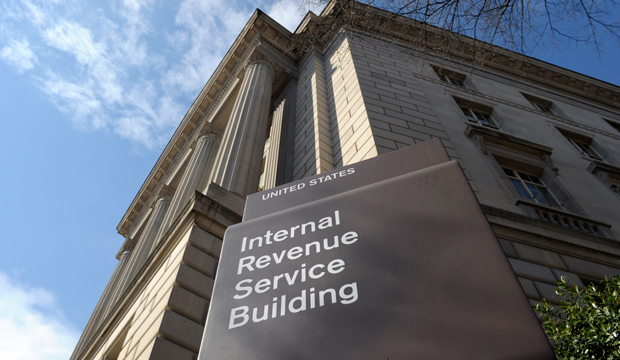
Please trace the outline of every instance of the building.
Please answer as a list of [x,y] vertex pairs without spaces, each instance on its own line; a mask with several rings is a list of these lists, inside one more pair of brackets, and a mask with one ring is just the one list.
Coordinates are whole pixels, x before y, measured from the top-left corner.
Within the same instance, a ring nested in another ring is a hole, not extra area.
[[[554,303],[554,283],[563,275],[579,287],[620,272],[620,87],[485,44],[476,44],[465,38],[452,43],[444,30],[432,29],[432,42],[422,42],[415,37],[417,22],[401,18],[379,28],[374,21],[390,18],[391,14],[350,1],[343,9],[338,1],[331,1],[319,16],[309,13],[293,34],[257,9],[186,115],[117,227],[126,240],[116,256],[120,261],[70,359],[194,359],[198,352],[225,228],[242,220],[245,195],[333,169],[433,138],[440,138],[452,158],[459,160],[530,301],[546,298]],[[471,47],[480,46],[475,57]]]

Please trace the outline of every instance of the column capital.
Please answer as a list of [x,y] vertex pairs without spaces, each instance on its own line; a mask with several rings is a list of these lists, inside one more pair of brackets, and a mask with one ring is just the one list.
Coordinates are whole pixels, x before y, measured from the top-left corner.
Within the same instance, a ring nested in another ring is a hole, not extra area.
[[255,52],[248,60],[244,67],[245,71],[246,70],[253,65],[262,64],[268,67],[272,72],[275,76],[275,73],[277,68],[277,64],[266,56],[261,53],[257,52]]
[[152,205],[152,207],[155,207],[158,202],[166,200],[170,201],[170,200],[174,194],[174,189],[169,186],[165,185],[163,185],[158,194],[156,200]]
[[116,256],[116,258],[120,260],[125,256],[126,256],[131,253],[134,249],[136,244],[136,241],[130,238],[126,238],[125,242],[123,244],[118,252]]
[[208,129],[204,129],[206,130],[203,130],[198,134],[197,139],[198,141],[202,139],[202,138],[211,139],[216,139],[218,136],[217,132],[213,131],[215,130]]

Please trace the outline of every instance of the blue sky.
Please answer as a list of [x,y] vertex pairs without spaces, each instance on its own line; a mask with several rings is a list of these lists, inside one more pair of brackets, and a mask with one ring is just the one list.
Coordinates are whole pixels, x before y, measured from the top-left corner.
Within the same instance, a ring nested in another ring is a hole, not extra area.
[[[174,130],[208,78],[255,9],[259,7],[293,31],[301,18],[299,3],[294,1],[182,0],[178,1],[146,0],[81,1],[73,0],[4,0],[0,5],[0,215],[2,250],[0,254],[0,352],[0,358],[23,359],[67,359],[117,262],[115,255],[123,240],[115,228]],[[615,84],[620,84],[620,73],[616,69],[620,53],[617,44],[610,43],[600,59],[588,48],[536,52],[536,57]]]

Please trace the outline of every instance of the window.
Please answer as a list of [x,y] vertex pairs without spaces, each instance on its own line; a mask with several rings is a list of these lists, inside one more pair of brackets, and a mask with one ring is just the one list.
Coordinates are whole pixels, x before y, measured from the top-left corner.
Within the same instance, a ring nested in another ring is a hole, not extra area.
[[601,162],[593,161],[588,168],[588,170],[599,178],[603,183],[607,187],[616,194],[620,195],[620,168],[605,162]]
[[498,125],[491,115],[493,111],[492,107],[471,101],[456,97],[454,99],[458,105],[461,111],[465,116],[469,122],[484,126],[490,128],[499,129]]
[[620,195],[620,183],[619,181],[615,181],[615,179],[609,179],[609,184],[610,182],[609,188],[615,193],[619,195]]
[[606,122],[613,127],[616,131],[620,132],[620,123],[618,123],[605,119]]
[[592,138],[588,137],[588,136],[566,130],[565,129],[557,128],[560,133],[572,144],[574,148],[578,151],[585,157],[595,160],[603,161],[603,158],[599,152],[592,146],[593,144]]
[[555,111],[553,110],[552,109],[553,103],[550,101],[535,97],[535,96],[530,95],[522,93],[523,96],[539,111],[548,114],[553,115],[557,115]]
[[490,114],[480,110],[474,109],[462,105],[458,105],[465,116],[470,122],[477,123],[484,126],[498,129],[499,127],[492,118]]
[[466,76],[462,74],[449,70],[437,67],[438,66],[431,66],[439,78],[443,81],[450,84],[466,88],[465,82]]
[[582,155],[589,158],[597,160],[603,160],[602,158],[595,149],[590,146],[590,144],[576,140],[571,138],[567,138],[576,149],[581,152]]
[[520,171],[505,167],[501,167],[505,174],[509,179],[512,185],[521,198],[532,200],[538,203],[557,207],[561,207],[559,203],[547,188],[547,187],[539,177],[531,174],[524,173]]

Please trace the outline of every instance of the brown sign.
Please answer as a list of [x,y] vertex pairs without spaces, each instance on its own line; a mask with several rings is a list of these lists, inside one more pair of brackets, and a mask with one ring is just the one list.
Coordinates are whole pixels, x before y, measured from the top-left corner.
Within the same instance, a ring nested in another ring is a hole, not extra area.
[[229,228],[225,238],[199,359],[236,360],[259,359],[271,360],[316,359],[406,360],[415,359],[512,359],[555,359],[551,348],[458,163],[451,161],[346,191],[282,211],[271,213]]
[[243,217],[243,221],[251,220],[272,213],[288,209],[350,190],[405,174],[451,160],[438,137],[428,141],[396,151],[390,152],[380,156],[290,183],[248,196]]

